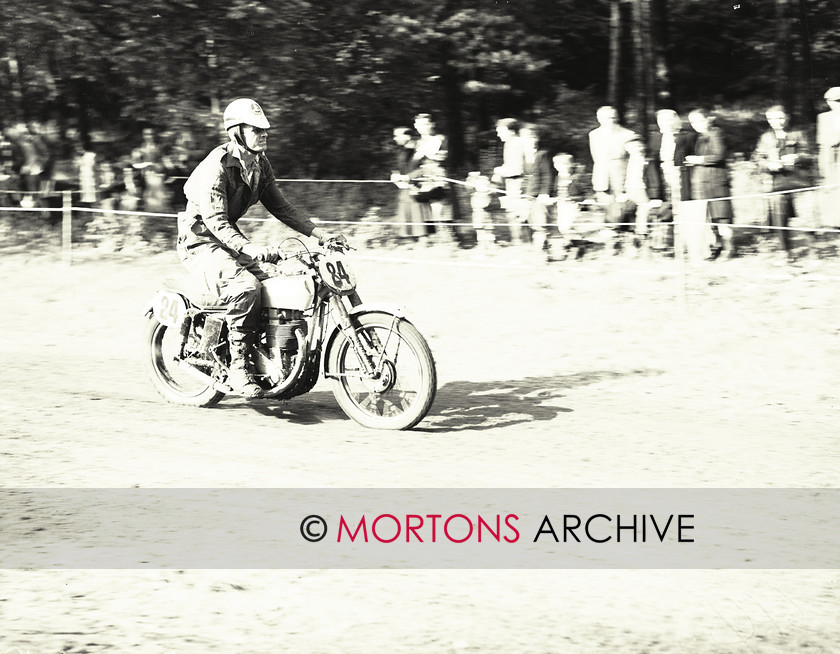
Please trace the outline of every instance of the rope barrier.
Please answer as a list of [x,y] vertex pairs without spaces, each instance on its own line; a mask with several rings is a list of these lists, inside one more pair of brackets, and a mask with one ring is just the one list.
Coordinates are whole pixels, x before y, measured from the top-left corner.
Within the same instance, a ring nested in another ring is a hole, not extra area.
[[276,182],[303,183],[316,183],[320,182],[325,183],[373,183],[392,184],[392,180],[370,180],[348,179],[329,179],[285,178],[277,178]]
[[[373,222],[346,220],[326,220],[313,217],[312,221],[318,224],[362,227],[418,225],[429,226],[461,226],[474,228],[472,221],[414,221],[410,222],[394,221],[377,221]],[[152,218],[178,218],[177,213],[135,211],[71,206],[71,211],[75,213],[90,213],[133,216]],[[840,233],[840,228],[826,227],[787,227],[748,223],[736,224],[729,225],[734,229],[748,229],[819,233]],[[636,222],[581,222],[577,221],[572,224],[572,229],[576,228],[591,231],[602,229],[608,230],[620,227],[636,227]],[[61,207],[0,207],[0,212],[57,213],[66,210]],[[275,218],[243,217],[240,222],[275,222]],[[706,225],[714,226],[720,223],[693,221],[684,221],[676,224],[689,224],[693,226]],[[487,224],[487,228],[508,226],[506,222]],[[648,228],[655,224],[675,224],[673,223],[649,223]]]
[[[72,212],[117,215],[127,215],[150,218],[177,218],[178,213],[154,212],[86,207],[4,207],[0,206],[0,212],[20,212],[55,213],[65,211],[69,208]],[[395,227],[407,225],[440,226],[461,226],[475,228],[473,221],[374,221],[324,220],[313,218],[318,224],[364,227]],[[795,189],[724,196],[706,199],[707,202],[756,198],[765,198],[773,196],[822,190],[840,187],[840,183],[839,184],[817,185]],[[790,231],[817,233],[840,233],[840,228],[826,227],[787,227],[747,223],[743,224],[730,224],[733,229],[752,229]],[[393,184],[391,180],[280,178],[277,182],[332,183],[382,183]],[[635,226],[636,222],[583,222],[577,221],[572,223],[572,229],[593,230]],[[77,190],[51,191],[18,191],[0,190],[0,193],[17,195],[65,197],[81,192]],[[424,179],[461,185],[465,187],[474,188],[473,184],[460,180],[443,176],[429,176]],[[244,217],[240,220],[250,222],[272,222],[273,218]],[[676,224],[713,225],[718,223],[694,221],[677,221]],[[578,203],[578,205],[605,207],[603,203],[590,201]],[[509,222],[491,222],[485,227],[506,226]],[[507,194],[503,189],[494,189],[492,193]],[[533,199],[533,196],[519,196]]]
[[88,213],[103,213],[121,215],[134,215],[144,217],[160,217],[177,218],[178,213],[148,212],[111,209],[100,209],[85,207],[73,207],[73,212]]

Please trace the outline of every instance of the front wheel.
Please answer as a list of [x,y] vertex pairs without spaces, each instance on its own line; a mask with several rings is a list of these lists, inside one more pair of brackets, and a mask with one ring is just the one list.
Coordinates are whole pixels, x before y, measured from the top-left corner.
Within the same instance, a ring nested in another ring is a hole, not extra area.
[[356,333],[362,346],[368,353],[374,365],[381,361],[380,372],[375,378],[364,377],[364,369],[346,336],[340,331],[330,347],[327,360],[334,396],[344,412],[359,424],[369,428],[401,430],[410,429],[425,417],[431,407],[436,391],[436,368],[431,351],[425,339],[411,323],[381,311],[352,317]]
[[154,316],[150,316],[144,328],[143,339],[145,348],[144,365],[152,383],[160,395],[170,402],[180,404],[201,407],[208,407],[216,404],[224,397],[224,393],[215,390],[212,384],[179,365],[176,360],[180,347],[180,336],[176,330],[170,329],[156,320]]

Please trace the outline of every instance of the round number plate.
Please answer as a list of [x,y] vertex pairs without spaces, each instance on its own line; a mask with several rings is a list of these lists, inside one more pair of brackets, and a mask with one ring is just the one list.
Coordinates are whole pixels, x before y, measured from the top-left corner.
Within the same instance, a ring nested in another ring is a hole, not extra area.
[[330,252],[321,259],[318,263],[318,270],[323,283],[331,290],[340,295],[346,295],[352,292],[356,286],[356,279],[345,257],[341,253],[335,252]]

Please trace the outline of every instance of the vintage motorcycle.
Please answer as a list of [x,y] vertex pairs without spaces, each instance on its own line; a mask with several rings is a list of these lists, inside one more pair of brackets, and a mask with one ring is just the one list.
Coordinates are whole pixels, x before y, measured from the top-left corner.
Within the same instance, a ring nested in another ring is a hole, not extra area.
[[[328,241],[323,250],[310,250],[298,239],[294,238],[303,248],[285,257],[275,268],[277,274],[262,282],[263,309],[251,363],[256,381],[264,389],[260,399],[286,400],[312,390],[322,373],[330,381],[336,401],[348,416],[368,428],[409,430],[427,415],[434,399],[437,381],[434,359],[426,340],[400,309],[362,302],[356,290],[356,279],[346,255],[350,248],[341,240]],[[212,406],[234,390],[226,384],[229,356],[224,309],[215,298],[186,278],[176,281],[167,280],[153,298],[145,312],[147,320],[144,331],[145,366],[157,391],[169,402],[200,407]]]

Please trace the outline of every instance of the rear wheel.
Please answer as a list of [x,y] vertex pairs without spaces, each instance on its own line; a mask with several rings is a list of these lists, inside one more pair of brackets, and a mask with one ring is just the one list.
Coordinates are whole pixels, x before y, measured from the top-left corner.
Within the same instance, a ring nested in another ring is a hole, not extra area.
[[207,407],[216,404],[224,397],[224,393],[215,390],[211,383],[190,372],[183,364],[176,363],[180,347],[180,334],[157,321],[154,316],[150,316],[145,327],[143,338],[146,349],[144,365],[154,386],[160,395],[170,402],[180,404],[201,407]]
[[376,312],[353,317],[357,335],[363,347],[370,355],[374,365],[382,361],[380,374],[374,378],[364,377],[364,370],[346,336],[340,331],[327,352],[328,371],[337,377],[331,379],[333,393],[342,409],[349,417],[368,428],[401,430],[413,427],[425,417],[431,407],[436,391],[436,371],[432,353],[425,339],[411,323],[386,313]]

